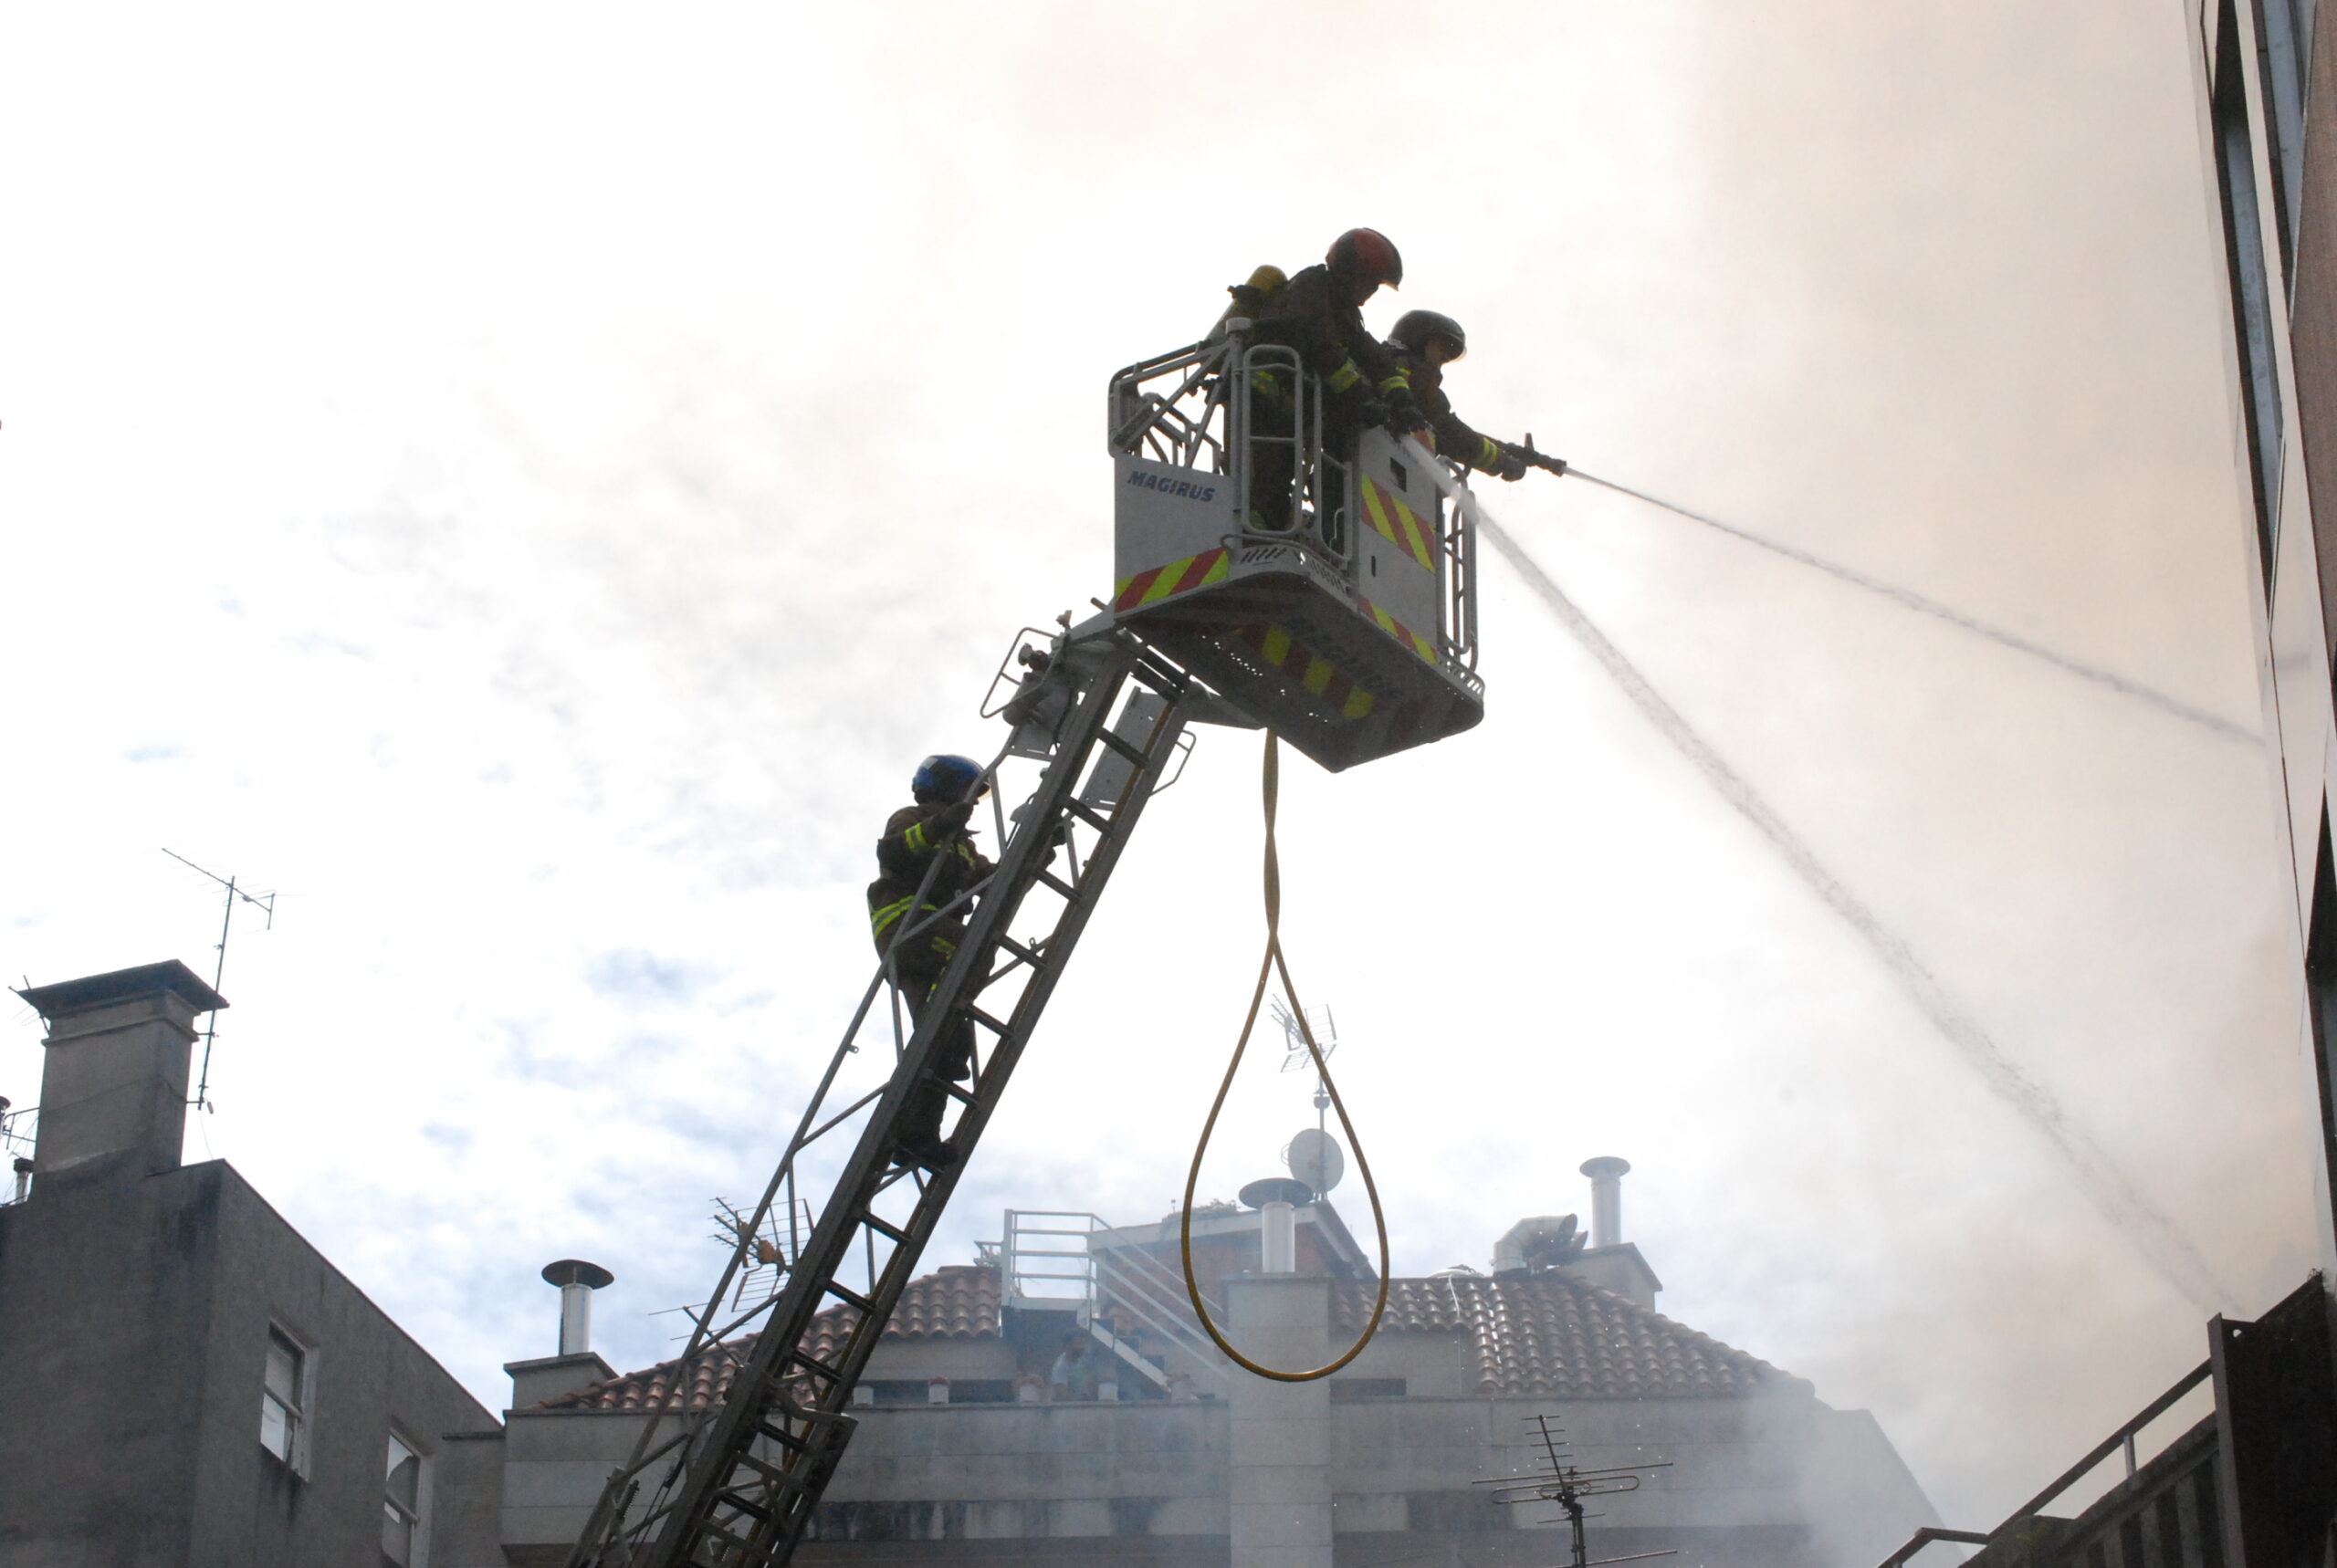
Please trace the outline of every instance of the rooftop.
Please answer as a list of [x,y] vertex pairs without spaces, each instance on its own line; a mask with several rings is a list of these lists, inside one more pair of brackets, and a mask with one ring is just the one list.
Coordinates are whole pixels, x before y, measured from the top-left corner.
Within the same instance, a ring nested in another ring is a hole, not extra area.
[[[1798,1385],[1800,1381],[1761,1360],[1597,1286],[1554,1272],[1527,1277],[1443,1277],[1392,1280],[1381,1333],[1455,1333],[1467,1338],[1477,1396],[1584,1398],[1731,1397]],[[910,1282],[885,1331],[886,1339],[978,1339],[1002,1333],[1000,1273],[988,1265],[954,1265]],[[617,1411],[662,1406],[678,1380],[686,1384],[688,1406],[701,1409],[719,1398],[753,1340],[749,1337],[697,1356],[685,1371],[679,1359],[605,1381],[546,1402],[545,1408]],[[1367,1319],[1376,1284],[1371,1281],[1334,1281],[1332,1311],[1335,1326],[1354,1333]],[[815,1318],[806,1348],[815,1355],[830,1354],[850,1308],[838,1307]]]

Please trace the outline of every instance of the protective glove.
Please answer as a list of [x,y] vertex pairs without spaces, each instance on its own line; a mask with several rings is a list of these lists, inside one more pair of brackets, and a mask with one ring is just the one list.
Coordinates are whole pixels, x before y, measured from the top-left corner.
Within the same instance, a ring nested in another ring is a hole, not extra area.
[[1502,450],[1501,459],[1493,471],[1503,481],[1514,482],[1522,479],[1528,471],[1530,465],[1522,452],[1514,447],[1504,446]]
[[1430,422],[1408,390],[1397,388],[1388,397],[1389,426],[1402,435],[1429,430]]
[[974,802],[968,800],[950,805],[927,820],[925,824],[929,837],[938,841],[953,837],[966,827],[974,810]]
[[1367,429],[1389,424],[1391,415],[1388,404],[1374,397],[1365,396],[1355,404],[1354,413],[1357,427]]

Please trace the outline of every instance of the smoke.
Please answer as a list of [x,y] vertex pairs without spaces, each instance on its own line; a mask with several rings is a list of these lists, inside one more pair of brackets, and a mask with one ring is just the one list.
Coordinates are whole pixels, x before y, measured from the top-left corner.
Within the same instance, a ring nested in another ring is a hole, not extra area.
[[1480,513],[1480,529],[1576,639],[1595,657],[1639,709],[1741,815],[1771,841],[1796,873],[1867,943],[1884,967],[1990,1091],[2046,1140],[2097,1209],[2123,1233],[2171,1286],[2206,1312],[2217,1311],[2233,1297],[2203,1257],[2050,1092],[2022,1069],[1931,972],[1909,945],[1826,865],[1808,844],[1651,685],[1630,660],[1488,514]]

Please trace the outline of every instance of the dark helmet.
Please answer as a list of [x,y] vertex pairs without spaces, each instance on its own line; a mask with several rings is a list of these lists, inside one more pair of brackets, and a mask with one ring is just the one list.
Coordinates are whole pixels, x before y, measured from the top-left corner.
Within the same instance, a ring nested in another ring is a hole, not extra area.
[[1401,258],[1394,245],[1378,232],[1366,227],[1348,230],[1334,241],[1325,259],[1332,273],[1392,287],[1400,287],[1402,273]]
[[913,793],[918,796],[934,796],[952,801],[974,798],[968,794],[969,789],[982,779],[983,770],[978,763],[963,755],[938,754],[927,758],[918,765],[912,781]]
[[1466,354],[1466,336],[1459,323],[1449,316],[1429,310],[1413,310],[1400,317],[1394,325],[1390,339],[1416,356],[1425,354],[1427,343],[1432,339],[1442,338],[1452,345],[1452,359],[1458,359]]

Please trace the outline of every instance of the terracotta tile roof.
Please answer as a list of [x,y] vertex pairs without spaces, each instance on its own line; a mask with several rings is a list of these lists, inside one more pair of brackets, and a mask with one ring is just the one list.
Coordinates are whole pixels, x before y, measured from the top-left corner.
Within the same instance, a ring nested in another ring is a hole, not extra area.
[[[953,1264],[908,1283],[884,1333],[887,1339],[989,1338],[1000,1333],[1001,1326],[1000,1273],[994,1267]],[[661,1406],[680,1377],[686,1381],[688,1406],[702,1407],[719,1399],[730,1385],[738,1362],[749,1354],[755,1336],[749,1335],[692,1358],[685,1375],[680,1358],[581,1389],[542,1403],[544,1408],[634,1410]],[[852,1309],[840,1305],[816,1316],[803,1343],[811,1354],[823,1357],[833,1354]]]
[[[1780,1369],[1613,1293],[1560,1273],[1530,1278],[1450,1277],[1392,1280],[1382,1333],[1459,1334],[1467,1338],[1476,1396],[1588,1398],[1730,1397],[1800,1383]],[[885,1332],[888,1339],[988,1338],[1001,1332],[1000,1277],[994,1267],[950,1266],[910,1282]],[[685,1375],[677,1359],[546,1401],[545,1408],[633,1410],[656,1406],[684,1375],[692,1408],[719,1399],[753,1340],[749,1337],[696,1357]],[[1343,1281],[1333,1284],[1334,1328],[1351,1334],[1366,1321],[1375,1286],[1368,1281]],[[832,1354],[849,1309],[838,1307],[818,1316],[805,1343],[813,1354]]]
[[[1581,1398],[1730,1397],[1800,1382],[1770,1364],[1605,1290],[1558,1273],[1529,1278],[1451,1277],[1390,1280],[1388,1309],[1379,1332],[1462,1333],[1468,1341],[1475,1392],[1482,1396],[1545,1396]],[[1368,1281],[1341,1281],[1332,1288],[1335,1328],[1351,1334],[1366,1322],[1376,1286]]]

